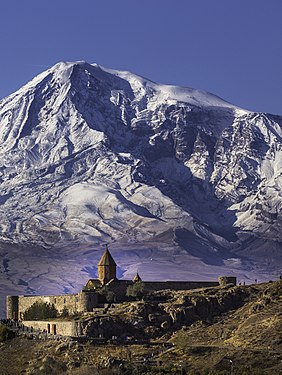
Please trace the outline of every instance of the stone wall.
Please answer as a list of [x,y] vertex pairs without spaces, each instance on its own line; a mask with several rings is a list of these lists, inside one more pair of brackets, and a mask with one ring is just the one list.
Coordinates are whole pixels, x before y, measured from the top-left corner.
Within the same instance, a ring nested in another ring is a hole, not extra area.
[[6,318],[9,319],[13,319],[17,320],[18,318],[18,309],[19,297],[17,296],[7,296],[6,299]]
[[66,308],[71,315],[78,312],[84,312],[91,311],[97,306],[98,302],[97,294],[93,292],[81,292],[76,294],[70,294],[51,296],[19,296],[18,310],[19,312],[19,319],[23,319],[23,315],[26,310],[37,301],[46,302],[54,305],[58,312],[61,313]]
[[92,312],[93,310],[93,308],[97,307],[98,303],[98,294],[94,291],[81,291],[79,294],[79,300],[80,302],[78,311],[81,312]]
[[146,282],[148,281],[144,282],[144,286],[146,291],[155,291],[168,289],[175,290],[185,290],[210,287],[218,286],[219,284],[218,282],[196,281],[170,281],[156,282],[157,281],[150,282]]
[[[95,290],[91,291],[85,291],[85,290],[75,294],[69,294],[53,296],[7,296],[7,318],[14,319],[23,319],[23,315],[26,310],[37,301],[47,302],[54,305],[58,312],[61,313],[65,308],[71,314],[83,312],[91,312],[94,308],[98,306],[98,296]],[[200,288],[213,287],[221,285],[231,284],[236,285],[236,278],[234,277],[223,276],[219,278],[219,282],[199,281],[144,281],[145,291],[150,292],[167,289],[176,290],[186,290]],[[127,280],[113,280],[106,285],[115,293],[117,302],[123,302],[126,298],[126,290],[129,285],[133,285],[133,281]]]
[[31,326],[34,330],[38,330],[42,331],[44,330],[48,333],[65,336],[77,336],[78,332],[79,324],[80,326],[79,322],[71,321],[61,321],[54,320],[50,321],[24,321],[24,326],[29,328],[30,331]]
[[220,276],[218,280],[219,280],[219,284],[222,286],[227,286],[225,285],[231,284],[235,286],[236,286],[237,281],[236,277],[228,276]]
[[79,298],[78,294],[68,294],[70,295],[48,296],[19,296],[19,318],[22,319],[25,311],[32,305],[36,302],[40,301],[41,302],[53,304],[60,314],[64,308],[68,309],[69,313],[73,313],[78,310],[79,302]]
[[[175,290],[186,290],[200,288],[212,287],[219,286],[219,282],[195,281],[144,281],[143,284],[146,292],[150,292],[168,289]],[[115,293],[116,297],[116,301],[119,302],[126,300],[126,291],[129,286],[134,284],[133,281],[127,280],[119,280],[115,281],[112,281],[107,284],[108,288]]]

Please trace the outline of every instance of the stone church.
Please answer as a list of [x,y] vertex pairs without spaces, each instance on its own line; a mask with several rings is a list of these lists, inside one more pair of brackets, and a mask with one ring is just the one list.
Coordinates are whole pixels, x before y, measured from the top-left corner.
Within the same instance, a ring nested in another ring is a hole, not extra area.
[[167,289],[174,290],[185,290],[198,288],[211,287],[222,285],[226,285],[227,283],[236,285],[236,277],[219,277],[218,282],[214,281],[142,281],[138,273],[134,276],[133,280],[119,280],[116,275],[116,270],[117,266],[112,256],[107,247],[98,264],[98,278],[89,280],[84,288],[78,294],[68,294],[51,296],[35,295],[6,296],[6,315],[7,319],[23,319],[23,315],[26,310],[37,301],[52,303],[60,314],[66,309],[70,315],[91,312],[101,304],[102,296],[101,292],[105,289],[112,292],[116,303],[122,302],[127,299],[126,294],[127,288],[138,282],[142,282],[145,292],[150,292]]

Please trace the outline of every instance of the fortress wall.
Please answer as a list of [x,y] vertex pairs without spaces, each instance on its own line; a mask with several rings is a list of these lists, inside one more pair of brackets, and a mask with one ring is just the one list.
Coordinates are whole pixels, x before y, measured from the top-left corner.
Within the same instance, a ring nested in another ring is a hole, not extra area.
[[59,335],[66,336],[76,336],[77,334],[77,329],[76,325],[79,324],[74,321],[57,321],[51,320],[53,321],[24,321],[24,326],[30,328],[32,327],[35,330],[42,330],[40,331],[46,330],[46,332]]
[[[94,308],[98,306],[98,294],[94,291],[84,291],[84,290],[77,294],[71,294],[52,296],[7,296],[6,304],[7,306],[7,318],[14,319],[23,319],[23,313],[33,304],[38,301],[46,302],[54,305],[60,314],[65,307],[70,314],[78,312],[91,312]],[[219,282],[201,281],[144,281],[143,283],[146,291],[149,292],[168,289],[175,290],[187,290],[191,289],[213,287],[221,285],[222,286],[229,284],[236,285],[236,277],[223,276],[219,278]],[[117,302],[123,302],[126,298],[126,291],[128,286],[133,284],[133,282],[129,280],[114,280],[106,285],[114,292],[117,298]]]
[[79,294],[66,294],[68,295],[48,296],[19,296],[19,318],[22,319],[22,314],[32,305],[37,301],[46,302],[54,305],[60,314],[65,307],[69,312],[69,313],[73,313],[80,310],[80,301]]
[[[145,291],[150,292],[168,289],[175,290],[186,290],[200,288],[212,287],[219,286],[219,282],[199,281],[142,281],[145,288]],[[126,291],[128,286],[135,284],[129,280],[119,280],[117,281],[111,282],[107,284],[110,290],[114,292],[117,298],[117,301],[122,301],[126,299]]]
[[212,287],[219,286],[219,282],[199,281],[169,281],[159,282],[155,281],[149,282],[145,281],[147,282],[144,282],[145,290],[148,291],[155,291],[168,289],[175,290],[185,290],[201,288]]
[[80,300],[78,311],[85,312],[92,312],[94,307],[97,307],[98,303],[98,294],[94,291],[83,291],[79,293],[79,302]]
[[237,283],[237,278],[233,276],[220,276],[218,280],[219,280],[219,284],[222,286],[225,286],[229,284],[233,284],[235,287]]
[[6,299],[6,318],[9,319],[13,319],[17,320],[18,318],[18,309],[19,297],[17,296],[7,296]]
[[37,301],[46,302],[54,305],[58,312],[61,313],[65,307],[70,314],[78,312],[84,312],[93,311],[93,308],[97,306],[98,302],[98,298],[96,293],[90,292],[81,292],[77,294],[71,294],[51,296],[19,296],[18,308],[19,314],[19,318],[21,319],[24,312],[32,305]]

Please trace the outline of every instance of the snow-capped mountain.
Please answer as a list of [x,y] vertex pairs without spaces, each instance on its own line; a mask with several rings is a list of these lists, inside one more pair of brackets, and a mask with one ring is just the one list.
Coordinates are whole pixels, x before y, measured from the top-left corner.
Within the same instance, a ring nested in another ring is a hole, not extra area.
[[[47,274],[51,280],[56,264],[59,271],[71,258],[75,263],[73,269],[65,273],[65,290],[70,290],[80,283],[81,272],[95,273],[95,266],[103,244],[109,243],[121,267],[128,270],[124,276],[131,275],[138,267],[149,278],[176,278],[176,269],[178,278],[207,278],[222,271],[240,273],[246,278],[256,270],[267,277],[273,272],[277,274],[281,268],[282,219],[281,214],[282,156],[282,117],[247,111],[230,104],[210,93],[192,89],[158,84],[131,73],[113,70],[85,62],[67,63],[61,62],[41,74],[15,93],[0,101],[0,229],[3,264],[3,277],[11,281],[10,290],[16,286],[25,291],[37,291]],[[46,270],[42,273],[33,265],[40,259],[44,259]],[[75,270],[78,276],[73,283],[69,281]]]

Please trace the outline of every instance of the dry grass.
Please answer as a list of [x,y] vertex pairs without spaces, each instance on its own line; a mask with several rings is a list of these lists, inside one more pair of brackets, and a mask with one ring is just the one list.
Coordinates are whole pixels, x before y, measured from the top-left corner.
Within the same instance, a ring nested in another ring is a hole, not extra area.
[[[164,343],[168,340],[176,345],[170,348],[160,345],[99,345],[95,346],[89,343],[78,348],[75,346],[66,350],[55,351],[60,342],[46,341],[39,341],[16,338],[0,344],[0,375],[43,374],[49,374],[54,375],[62,373],[69,375],[75,375],[140,374],[169,374],[176,373],[181,368],[186,368],[188,374],[204,373],[208,374],[208,369],[213,369],[213,375],[218,374],[230,373],[230,358],[233,362],[233,375],[269,374],[270,375],[282,373],[282,302],[281,295],[282,283],[281,283],[264,284],[250,287],[250,294],[244,305],[237,309],[215,317],[212,322],[196,321],[190,326],[185,326],[173,332],[169,331],[161,339]],[[190,295],[202,297],[220,295],[226,292],[213,290],[191,292]],[[185,303],[185,293],[175,293],[167,303],[173,306],[174,301]],[[114,366],[110,369],[105,367],[110,360],[125,364],[123,369]],[[129,304],[125,315],[130,316],[129,310],[133,306]],[[150,359],[146,366],[143,365],[144,358]],[[174,366],[176,370],[170,370],[170,366]],[[132,314],[136,314],[135,308]]]

